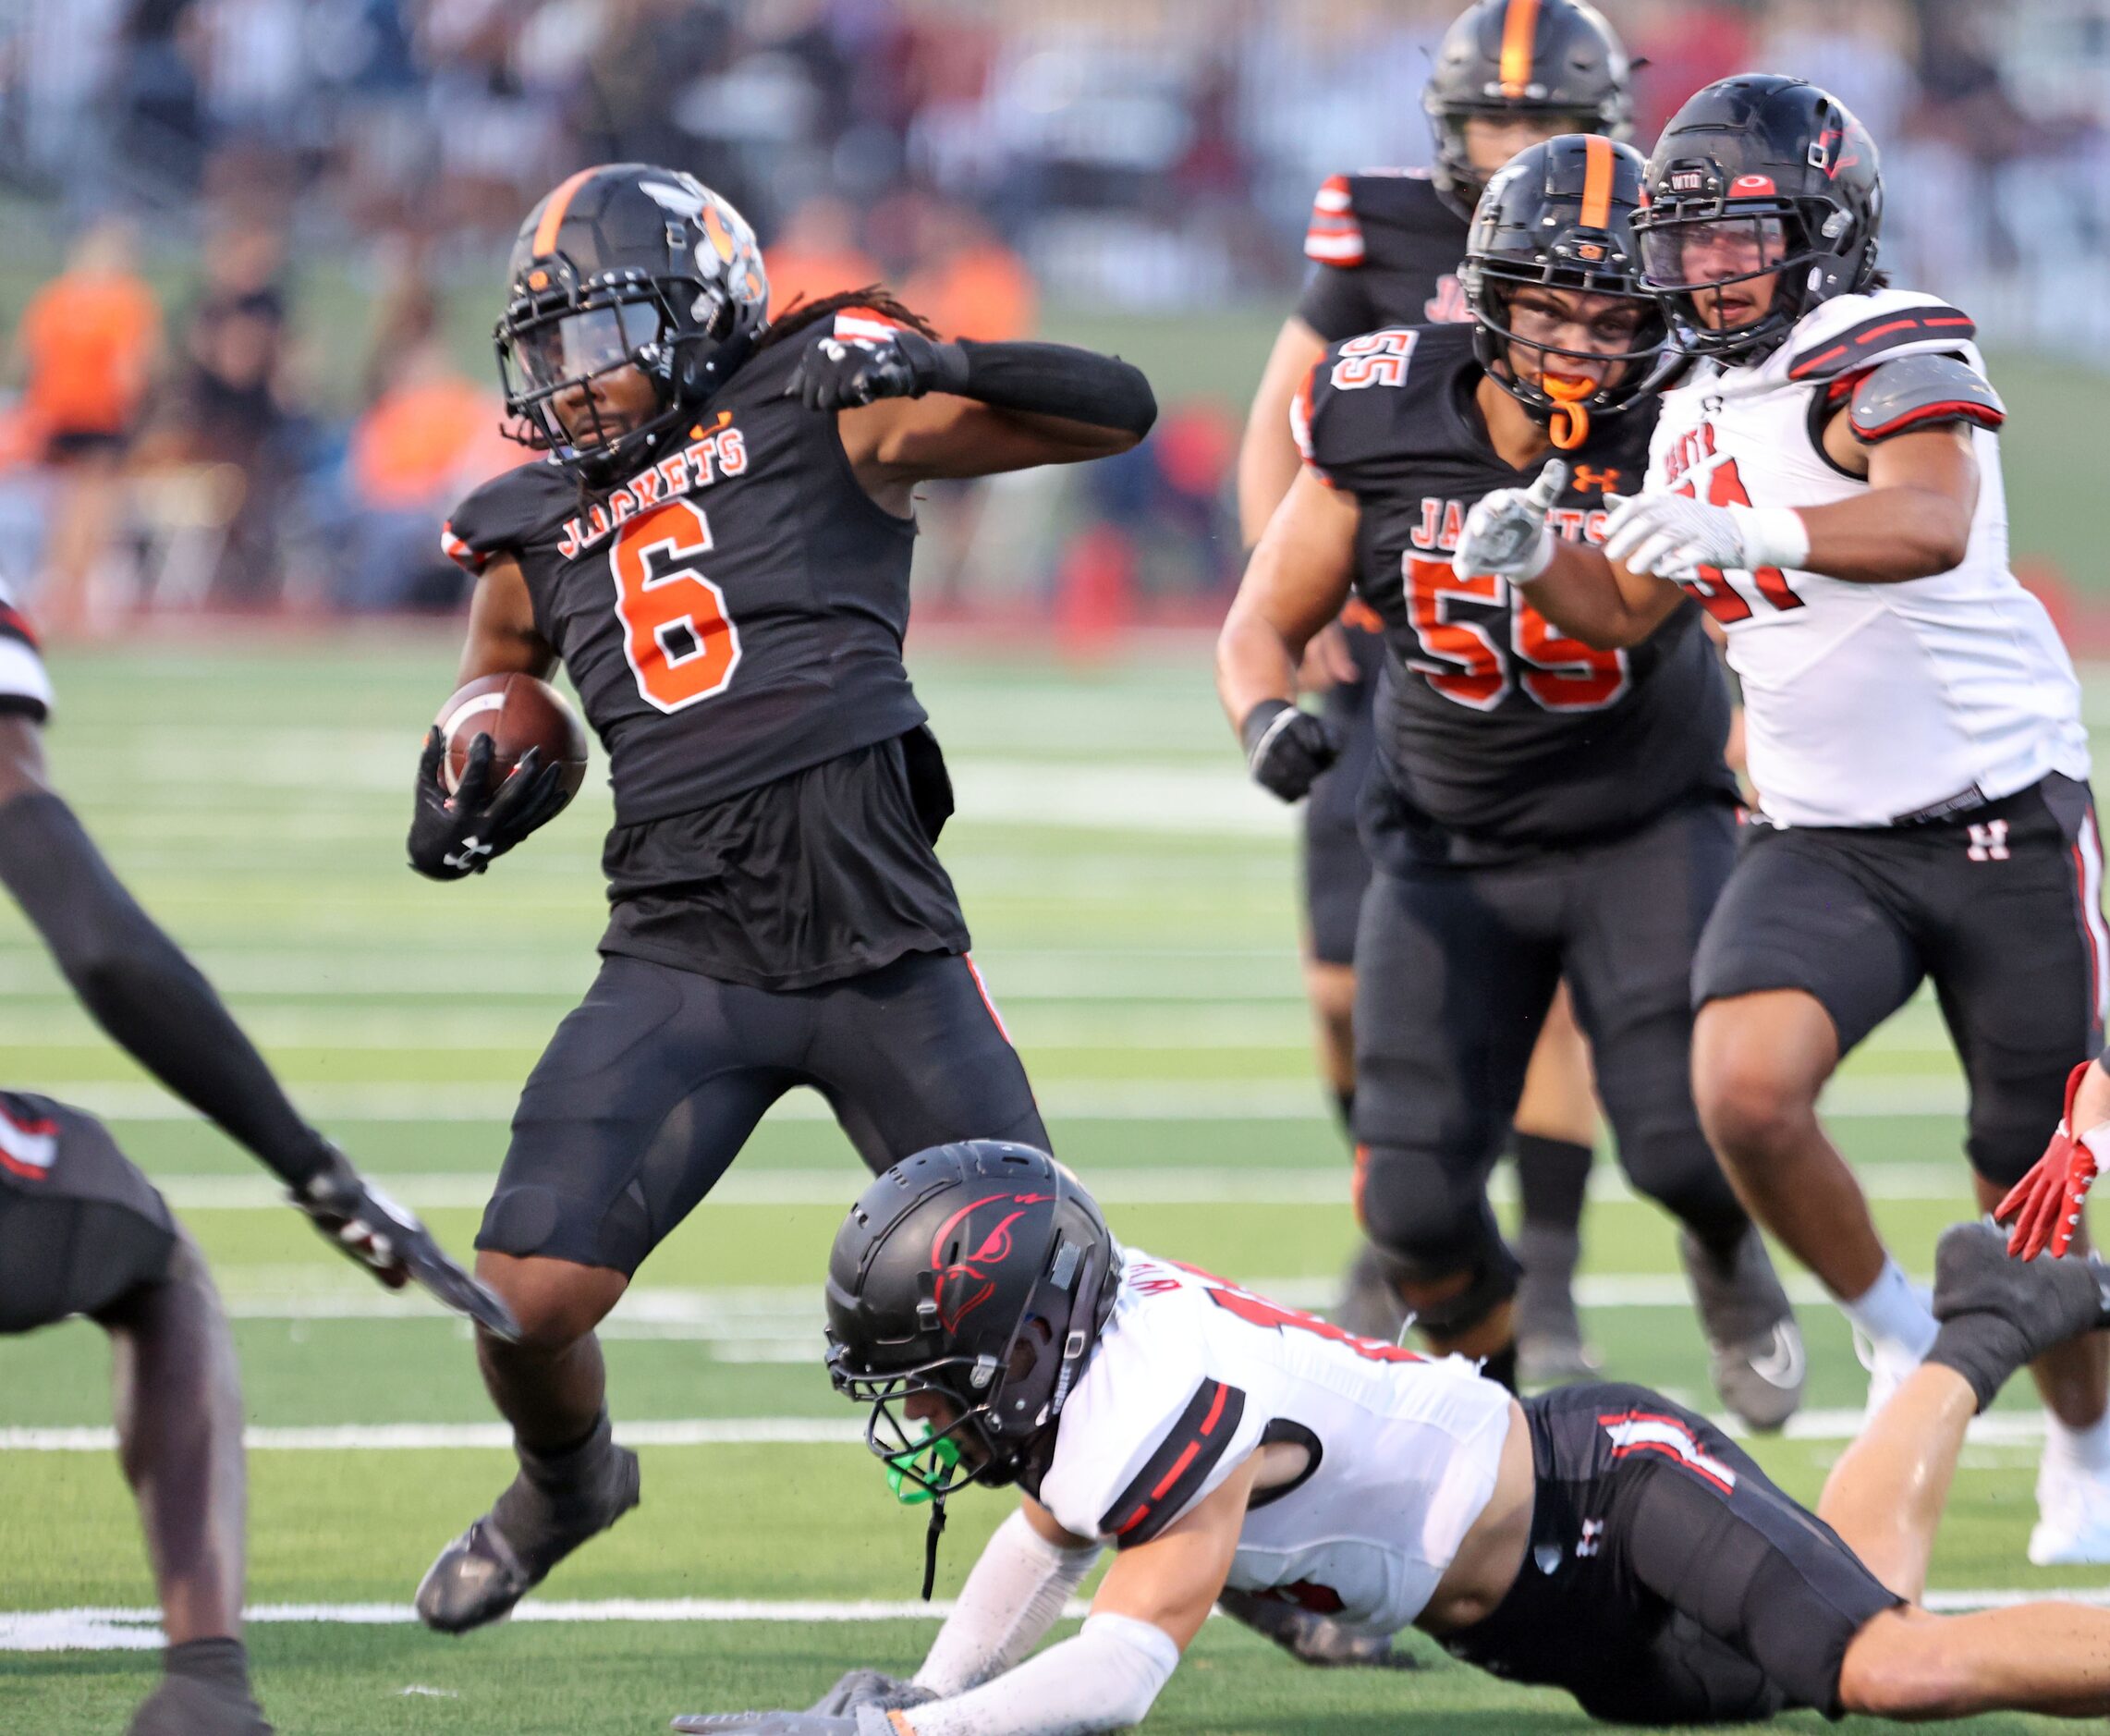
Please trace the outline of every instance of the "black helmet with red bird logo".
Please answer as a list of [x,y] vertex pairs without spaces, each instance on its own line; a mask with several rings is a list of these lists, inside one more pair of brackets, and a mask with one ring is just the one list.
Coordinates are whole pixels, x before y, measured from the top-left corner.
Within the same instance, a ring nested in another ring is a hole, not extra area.
[[[867,1440],[911,1485],[941,1495],[966,1483],[1038,1485],[1063,1405],[1113,1306],[1120,1274],[1120,1253],[1096,1204],[1070,1173],[1042,1151],[986,1139],[930,1148],[892,1168],[868,1186],[835,1236],[825,1293],[830,1374],[838,1391],[873,1408]],[[927,1436],[896,1408],[920,1391],[939,1396],[950,1416]],[[933,1450],[943,1440],[957,1454]]]
[[[1806,80],[1760,73],[1723,79],[1693,94],[1671,119],[1648,163],[1647,207],[1634,217],[1643,264],[1643,287],[1662,299],[1689,352],[1752,361],[1777,347],[1802,314],[1827,299],[1867,290],[1874,280],[1884,197],[1878,153],[1866,129],[1837,99]],[[1720,291],[1763,277],[1775,279],[1772,298],[1759,317],[1731,324],[1721,315]],[[1702,319],[1694,297],[1715,290],[1716,324]]]
[[[769,292],[759,247],[748,223],[729,202],[684,172],[635,163],[603,165],[576,173],[546,195],[521,224],[510,258],[508,300],[494,333],[508,415],[518,420],[524,443],[596,478],[652,450],[747,358],[766,318]],[[635,367],[652,382],[658,410],[633,426],[614,429],[600,416],[592,385],[597,377]]]
[[1465,138],[1470,119],[1539,119],[1553,132],[1601,133],[1619,141],[1629,135],[1632,116],[1629,62],[1617,35],[1594,7],[1579,0],[1477,0],[1445,30],[1422,99],[1435,135],[1436,153],[1432,177],[1437,189],[1461,214],[1470,216],[1488,177],[1473,165]]

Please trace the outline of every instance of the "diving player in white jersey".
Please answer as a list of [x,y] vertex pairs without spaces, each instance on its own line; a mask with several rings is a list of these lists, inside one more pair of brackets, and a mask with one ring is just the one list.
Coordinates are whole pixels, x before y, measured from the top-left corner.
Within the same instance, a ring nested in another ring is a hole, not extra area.
[[[1799,1507],[1707,1422],[1639,1386],[1579,1384],[1518,1402],[1458,1357],[1434,1362],[1276,1305],[1224,1279],[1116,1244],[1091,1197],[1043,1153],[980,1140],[921,1152],[871,1184],[836,1234],[826,1284],[830,1371],[839,1392],[872,1408],[867,1437],[903,1498],[934,1504],[970,1482],[1022,1488],[1022,1507],[996,1529],[912,1681],[853,1669],[812,1710],[679,1718],[674,1728],[713,1736],[1077,1736],[1140,1723],[1225,1586],[1329,1612],[1351,1631],[1382,1635],[1416,1622],[1457,1657],[1515,1680],[1565,1687],[1593,1715],[1640,1723],[1739,1722],[1798,1707],[1918,1719],[2014,1706],[2080,1716],[2110,1711],[2110,1611],[2054,1603],[1941,1618],[1915,1605],[1966,1423],[2031,1353],[2104,1320],[2109,1273],[2084,1258],[2012,1262],[1990,1228],[1960,1225],[1943,1238],[1938,1265],[1939,1339],[1835,1475],[1820,1519]],[[1105,1547],[1115,1552],[1080,1632],[1029,1657]]]
[[[1755,1215],[1815,1271],[1872,1347],[1871,1410],[1933,1341],[1935,1322],[1879,1240],[1859,1185],[1815,1118],[1816,1098],[1840,1058],[1930,979],[1970,1086],[1968,1151],[1981,1204],[1991,1206],[2031,1165],[2070,1070],[2100,1048],[2109,958],[2100,905],[2101,862],[2075,674],[2046,614],[2010,573],[1996,434],[2004,417],[1964,314],[1929,296],[1885,288],[1874,269],[1883,189],[1874,144],[1836,99],[1799,79],[1745,75],[1708,86],[1673,117],[1650,163],[1650,208],[1637,216],[1645,275],[1696,358],[1689,376],[1664,397],[1644,491],[1616,511],[1603,552],[1560,552],[1543,530],[1536,488],[1482,501],[1457,553],[1458,571],[1509,576],[1558,627],[1595,645],[1631,643],[1689,592],[1722,622],[1743,692],[1759,813],[1695,960],[1694,1094],[1710,1138]],[[2030,1555],[2038,1563],[2110,1560],[2110,1440],[2104,1339],[2064,1346],[2035,1371],[2052,1416]]]

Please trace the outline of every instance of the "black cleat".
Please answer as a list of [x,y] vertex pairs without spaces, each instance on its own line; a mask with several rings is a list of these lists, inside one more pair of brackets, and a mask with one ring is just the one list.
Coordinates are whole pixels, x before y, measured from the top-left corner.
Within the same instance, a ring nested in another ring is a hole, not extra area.
[[1274,1598],[1226,1587],[1219,1595],[1216,1606],[1226,1614],[1276,1644],[1302,1663],[1317,1668],[1366,1668],[1406,1670],[1422,1668],[1413,1653],[1395,1647],[1393,1636],[1356,1634],[1327,1616]]
[[1982,1411],[2016,1371],[2055,1346],[2110,1324],[2110,1272],[2093,1259],[2072,1254],[2024,1263],[2006,1254],[2006,1234],[1985,1221],[1951,1226],[1938,1241],[1933,1311],[1942,1326],[1926,1360],[1954,1368],[1972,1385]]
[[173,1675],[165,1677],[152,1694],[137,1708],[128,1728],[128,1736],[274,1736],[273,1729],[247,1688],[228,1682]]
[[1712,1380],[1726,1407],[1750,1429],[1764,1433],[1779,1430],[1800,1406],[1807,1371],[1803,1342],[1792,1310],[1756,1227],[1748,1227],[1726,1261],[1707,1247],[1689,1229],[1681,1229],[1677,1241],[1709,1349]]
[[640,1504],[640,1467],[635,1452],[613,1444],[605,1417],[582,1447],[544,1460],[522,1453],[523,1469],[493,1508],[443,1551],[421,1581],[415,1596],[416,1613],[428,1627],[447,1633],[460,1633],[504,1617],[567,1555]]

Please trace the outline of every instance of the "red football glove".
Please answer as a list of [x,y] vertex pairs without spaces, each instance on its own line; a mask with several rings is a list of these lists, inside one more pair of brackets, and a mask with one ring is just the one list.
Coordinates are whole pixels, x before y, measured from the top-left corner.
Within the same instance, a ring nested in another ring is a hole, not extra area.
[[2043,1155],[1999,1204],[1993,1214],[1995,1223],[2012,1224],[2007,1246],[2010,1255],[2028,1261],[2047,1251],[2055,1258],[2065,1255],[2080,1225],[2086,1197],[2099,1168],[2092,1141],[2110,1144],[2110,1125],[2077,1139],[2070,1131],[2074,1100],[2092,1063],[2082,1063],[2070,1072],[2066,1093],[2065,1112]]

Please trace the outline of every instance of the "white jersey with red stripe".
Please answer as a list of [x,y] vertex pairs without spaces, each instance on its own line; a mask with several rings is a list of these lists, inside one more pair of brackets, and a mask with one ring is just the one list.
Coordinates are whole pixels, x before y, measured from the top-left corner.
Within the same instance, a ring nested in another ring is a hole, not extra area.
[[1204,1498],[1261,1445],[1290,1441],[1308,1449],[1308,1467],[1296,1482],[1256,1496],[1244,1522],[1227,1583],[1326,1612],[1361,1632],[1394,1633],[1421,1612],[1492,1493],[1509,1420],[1510,1395],[1459,1357],[1438,1360],[1349,1334],[1312,1315],[1280,1307],[1223,1279],[1129,1250],[1115,1310],[1062,1413],[1055,1452],[1038,1496],[1066,1530],[1123,1547],[1150,1540]]
[[[2074,669],[2043,607],[2011,573],[1998,437],[1990,426],[1970,426],[1980,484],[1965,559],[1947,573],[1897,583],[1856,583],[1800,570],[1704,571],[1686,586],[1727,630],[1729,662],[1742,682],[1750,774],[1766,820],[1781,825],[1876,826],[1960,810],[2026,789],[2054,771],[2084,780],[2091,764]],[[1870,485],[1833,465],[1818,444],[1829,415],[1869,368],[1903,354],[1952,353],[1984,373],[1969,318],[1923,293],[1885,289],[1820,303],[1762,362],[1732,368],[1706,360],[1663,398],[1645,489],[1694,495],[1717,506],[1808,507],[1851,499]],[[1958,420],[1933,405],[1921,413],[1929,423]]]
[[48,715],[55,695],[35,631],[4,581],[0,581],[0,709],[28,714],[41,720]]

